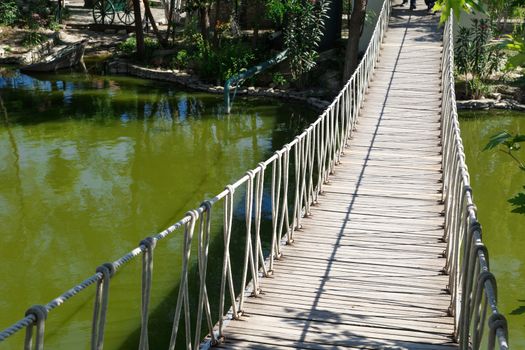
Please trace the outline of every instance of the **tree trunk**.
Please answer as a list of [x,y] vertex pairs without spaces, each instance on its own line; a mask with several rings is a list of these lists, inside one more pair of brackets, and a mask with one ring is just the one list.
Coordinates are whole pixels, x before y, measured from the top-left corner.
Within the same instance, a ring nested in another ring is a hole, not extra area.
[[[170,36],[170,32],[173,27],[173,40],[174,42],[175,32],[175,23],[173,23],[175,19],[175,0],[170,0],[170,1],[167,13],[168,19],[166,34],[165,38],[166,42],[168,41]],[[188,17],[189,13],[187,12],[186,16]]]
[[351,17],[349,23],[349,35],[346,47],[345,58],[345,65],[344,69],[343,82],[346,83],[357,67],[358,63],[359,43],[365,18],[367,4],[368,0],[355,0]]
[[166,47],[167,43],[165,39],[166,38],[163,38],[159,31],[156,23],[151,11],[149,3],[149,0],[143,0],[144,5],[145,9],[145,13],[148,18],[150,23],[151,23],[153,31],[159,42],[159,43],[162,47]]
[[215,17],[214,33],[213,42],[215,48],[219,47],[219,31],[218,29],[220,21],[219,21],[221,6],[221,2],[220,0],[216,0]]
[[205,42],[209,42],[209,36],[210,20],[209,15],[210,9],[209,5],[205,5],[199,8],[199,16],[201,33]]
[[141,11],[140,0],[133,0],[133,6],[135,22],[136,47],[137,51],[137,57],[139,60],[143,60],[145,54],[144,37],[142,19]]

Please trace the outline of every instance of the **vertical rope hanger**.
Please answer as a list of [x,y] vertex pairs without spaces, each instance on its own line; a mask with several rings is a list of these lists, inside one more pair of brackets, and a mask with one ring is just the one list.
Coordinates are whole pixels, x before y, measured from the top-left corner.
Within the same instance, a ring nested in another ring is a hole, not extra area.
[[156,239],[152,237],[148,237],[140,242],[139,246],[144,246],[144,251],[142,269],[142,278],[141,309],[141,330],[139,344],[139,350],[149,350],[148,328],[149,310],[153,268],[153,251],[156,245]]
[[33,350],[33,329],[36,325],[35,347],[34,345],[35,350],[44,350],[44,341],[45,321],[47,318],[47,309],[42,305],[35,305],[26,310],[25,316],[33,316],[35,321],[28,326],[27,325],[24,346],[24,350]]
[[184,308],[185,334],[185,341],[187,349],[191,350],[191,321],[189,305],[188,278],[189,263],[191,255],[191,246],[196,222],[199,216],[198,211],[193,210],[185,214],[190,216],[190,220],[185,225],[182,264],[181,282],[180,282],[173,324],[172,332],[170,340],[169,350],[174,350],[175,348],[182,309]]
[[103,350],[104,333],[109,296],[110,279],[116,271],[112,263],[105,263],[97,268],[96,272],[102,276],[97,280],[97,285],[94,308],[92,327],[91,348],[93,350]]

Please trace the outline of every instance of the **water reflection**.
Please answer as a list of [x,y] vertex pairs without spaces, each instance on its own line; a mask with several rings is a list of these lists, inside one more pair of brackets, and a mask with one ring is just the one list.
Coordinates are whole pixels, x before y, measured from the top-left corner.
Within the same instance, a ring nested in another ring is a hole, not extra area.
[[[0,255],[4,258],[0,270],[0,329],[20,318],[29,305],[46,302],[92,273],[97,265],[116,258],[136,246],[142,238],[163,229],[206,198],[212,196],[292,138],[314,116],[313,112],[292,104],[275,101],[239,100],[232,116],[224,116],[221,96],[183,92],[174,86],[131,78],[76,75],[46,75],[31,77],[21,74],[4,72],[0,80],[0,94],[3,105],[0,128]],[[105,348],[110,349],[122,344],[138,324],[139,284],[138,268],[134,265],[121,272],[112,289],[111,316],[109,323],[116,322],[114,328],[108,326]],[[54,349],[82,348],[78,341],[89,336],[92,295],[88,293],[53,313],[49,320],[47,342]],[[178,258],[159,249],[159,259],[165,256],[165,264],[156,264],[155,276],[158,284],[153,304],[160,305],[178,273]],[[176,250],[180,242],[175,238],[165,246]],[[15,347],[16,339],[6,347]]]

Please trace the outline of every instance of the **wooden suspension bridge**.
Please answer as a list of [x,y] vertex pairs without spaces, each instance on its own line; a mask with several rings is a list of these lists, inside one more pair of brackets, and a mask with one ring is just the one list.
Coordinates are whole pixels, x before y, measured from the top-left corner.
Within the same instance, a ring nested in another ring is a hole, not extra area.
[[[444,26],[438,26],[438,17],[391,6],[398,1],[385,0],[371,42],[357,70],[328,108],[310,127],[267,160],[164,231],[141,242],[140,246],[114,262],[100,266],[95,274],[48,303],[30,308],[25,317],[0,333],[0,342],[25,329],[25,349],[44,349],[44,325],[49,312],[96,283],[91,349],[102,349],[110,283],[120,267],[138,256],[143,255],[140,350],[149,350],[148,327],[150,293],[152,288],[153,250],[158,242],[183,229],[184,245],[182,268],[169,348],[282,349],[509,349],[506,319],[498,312],[496,279],[489,270],[487,249],[482,241],[462,146],[455,104],[453,72],[453,13]],[[224,251],[220,286],[208,284],[207,279],[212,210],[218,203],[222,204]],[[238,188],[245,190],[245,251],[241,272],[233,272],[230,251],[235,193]],[[272,237],[270,247],[263,248],[261,237],[262,202],[270,196]],[[193,255],[197,255],[198,293],[189,294],[188,279]],[[210,288],[220,288],[218,300],[208,297]]]
[[282,259],[277,262],[274,275],[261,281],[262,296],[246,300],[243,317],[227,324],[223,347],[229,349],[344,349],[355,348],[378,349],[454,349],[454,318],[449,315],[450,296],[447,290],[448,278],[443,272],[446,264],[444,234],[440,137],[442,34],[436,17],[417,12],[395,11],[391,19],[383,48],[353,137],[317,206],[313,207],[293,245],[284,249]]

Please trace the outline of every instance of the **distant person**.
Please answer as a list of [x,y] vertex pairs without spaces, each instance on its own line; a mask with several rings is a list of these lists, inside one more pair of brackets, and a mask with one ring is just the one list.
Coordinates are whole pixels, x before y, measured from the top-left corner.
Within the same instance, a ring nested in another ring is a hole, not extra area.
[[[432,8],[434,7],[435,3],[436,0],[425,0],[425,4],[427,5],[427,11],[430,13],[432,13]],[[410,10],[415,10],[416,8],[416,0],[410,0]],[[406,5],[408,2],[408,0],[403,0],[402,4],[400,5],[402,6]]]

